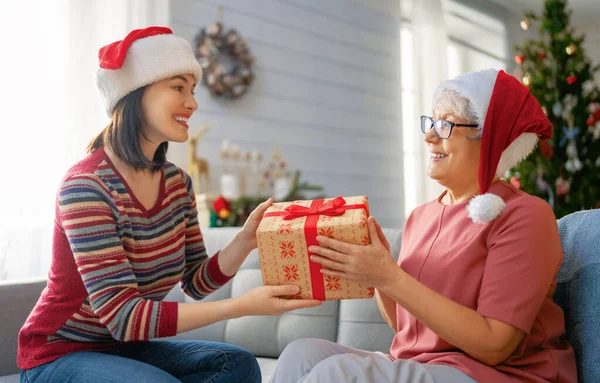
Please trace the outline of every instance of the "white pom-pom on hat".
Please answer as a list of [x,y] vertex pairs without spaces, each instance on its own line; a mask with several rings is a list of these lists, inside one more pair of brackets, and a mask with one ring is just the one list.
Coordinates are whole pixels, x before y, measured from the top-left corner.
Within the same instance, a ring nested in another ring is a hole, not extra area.
[[474,223],[485,224],[491,222],[498,216],[499,216],[506,206],[504,200],[500,197],[491,193],[487,193],[476,196],[471,199],[467,206],[468,214]]

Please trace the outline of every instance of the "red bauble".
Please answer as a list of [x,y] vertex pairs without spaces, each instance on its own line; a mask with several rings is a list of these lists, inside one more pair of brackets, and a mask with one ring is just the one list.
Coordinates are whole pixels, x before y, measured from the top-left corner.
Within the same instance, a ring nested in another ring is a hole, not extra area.
[[523,63],[525,59],[524,55],[519,55],[515,56],[515,62],[520,65],[523,64]]
[[594,125],[595,122],[593,117],[591,115],[586,121],[588,126],[590,126]]
[[546,55],[545,52],[541,51],[538,51],[537,54],[538,58],[543,59],[547,56]]
[[572,74],[573,75],[569,75],[566,80],[569,85],[570,85],[574,84],[577,80],[577,78],[576,76]]

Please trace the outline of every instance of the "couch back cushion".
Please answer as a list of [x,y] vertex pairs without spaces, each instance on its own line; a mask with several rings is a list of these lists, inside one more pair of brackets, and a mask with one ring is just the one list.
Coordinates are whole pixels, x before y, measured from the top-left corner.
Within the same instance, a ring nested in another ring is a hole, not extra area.
[[559,229],[564,255],[564,259],[557,277],[557,288],[554,295],[554,300],[564,309],[567,337],[575,350],[577,362],[579,382],[600,382],[600,337],[598,333],[600,329],[600,209],[571,213],[558,221]]
[[41,294],[46,285],[46,279],[40,279],[38,280],[26,281],[4,282],[0,283],[0,377],[5,375],[14,374],[19,372],[16,362],[18,333]]

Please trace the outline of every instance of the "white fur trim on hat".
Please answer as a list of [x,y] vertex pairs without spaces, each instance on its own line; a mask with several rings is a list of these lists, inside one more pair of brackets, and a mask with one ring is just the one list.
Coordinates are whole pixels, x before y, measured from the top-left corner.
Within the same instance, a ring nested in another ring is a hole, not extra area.
[[202,77],[202,70],[188,42],[182,38],[171,34],[160,34],[140,39],[132,43],[128,50],[127,55],[122,67],[116,70],[99,69],[97,73],[96,82],[105,106],[106,112],[110,118],[114,108],[120,99],[136,89],[175,75],[188,74],[193,74],[198,84]]
[[523,133],[515,139],[502,153],[496,172],[496,177],[502,178],[506,176],[506,172],[528,156],[534,149],[538,141],[538,136],[534,133]]
[[478,118],[479,129],[483,128],[488,107],[498,73],[498,71],[493,69],[486,69],[461,75],[443,82],[440,85],[434,92],[433,99],[434,106],[441,94],[446,90],[453,90],[461,96],[469,100],[472,107],[472,111]]
[[476,223],[483,224],[489,223],[499,216],[505,207],[505,201],[500,197],[491,193],[486,193],[472,198],[468,204],[467,208],[469,217]]

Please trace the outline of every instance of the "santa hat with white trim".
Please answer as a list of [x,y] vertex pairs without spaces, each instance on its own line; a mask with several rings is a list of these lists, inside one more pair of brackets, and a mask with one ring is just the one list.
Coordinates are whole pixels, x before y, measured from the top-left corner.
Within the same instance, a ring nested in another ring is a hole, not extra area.
[[104,103],[106,112],[110,118],[114,109],[119,100],[136,89],[175,75],[188,74],[194,75],[196,82],[200,82],[202,75],[202,69],[195,56],[191,47],[187,41],[173,34],[172,30],[166,27],[153,26],[143,29],[133,30],[123,39],[101,48],[98,54],[100,67],[97,73],[96,84]]
[[488,223],[495,219],[505,208],[505,203],[500,197],[488,192],[495,177],[504,177],[507,170],[513,167],[532,152],[539,139],[549,139],[552,135],[552,126],[535,97],[515,78],[502,71],[484,70],[465,74],[444,82],[434,91],[434,105],[444,90],[452,90],[470,101],[472,110],[478,118],[477,122],[482,130],[480,160],[478,178],[480,195],[472,198],[467,207],[470,218],[477,223]]

